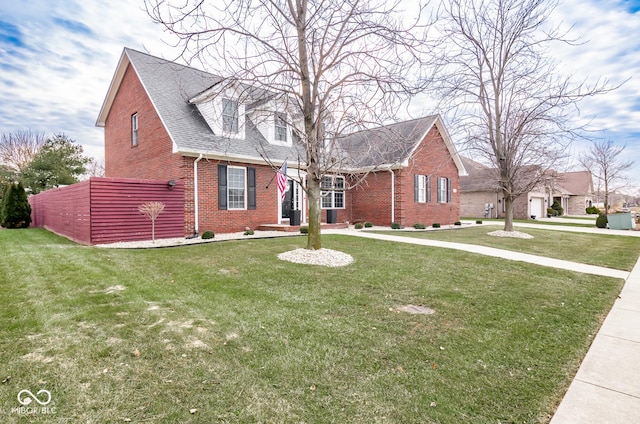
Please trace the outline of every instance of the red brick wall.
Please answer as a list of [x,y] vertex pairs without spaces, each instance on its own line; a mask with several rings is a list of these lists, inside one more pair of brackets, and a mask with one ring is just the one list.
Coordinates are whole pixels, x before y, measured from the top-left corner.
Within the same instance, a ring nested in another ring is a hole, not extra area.
[[[181,160],[180,156],[172,153],[172,142],[144,89],[131,65],[129,65],[116,95],[105,124],[105,177],[111,177],[145,179],[176,179],[180,177],[179,167]],[[132,146],[131,133],[131,115],[138,113],[138,146]]]
[[[412,226],[416,223],[422,223],[426,225],[437,223],[444,225],[452,224],[460,219],[460,187],[458,170],[450,154],[438,129],[434,126],[424,139],[410,160],[407,168],[394,171],[395,178],[394,221],[404,226]],[[391,176],[389,172],[377,172],[369,175],[362,186],[352,191],[353,204],[352,209],[352,221],[369,221],[377,225],[382,225],[386,226],[391,224]],[[418,203],[414,201],[414,174],[431,175],[431,203]],[[437,203],[437,177],[445,177],[451,179],[452,188],[451,192],[452,198],[450,203]]]
[[[198,173],[198,186],[199,198],[198,202],[199,220],[198,229],[200,233],[209,230],[219,233],[242,231],[247,227],[254,229],[261,224],[273,224],[278,222],[278,207],[279,197],[275,177],[275,171],[267,166],[202,159],[197,163]],[[218,164],[245,167],[252,167],[256,169],[256,210],[220,210],[218,206]],[[185,194],[185,229],[187,234],[192,234],[194,230],[193,168],[194,158],[184,158]]]

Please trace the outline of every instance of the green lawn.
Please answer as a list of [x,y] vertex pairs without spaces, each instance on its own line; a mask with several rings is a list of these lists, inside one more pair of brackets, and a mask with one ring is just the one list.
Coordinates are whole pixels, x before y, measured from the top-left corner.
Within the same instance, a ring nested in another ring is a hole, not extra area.
[[[623,285],[621,280],[569,272],[461,252],[339,236],[324,236],[324,246],[352,254],[356,262],[340,269],[279,262],[276,254],[305,245],[304,237],[227,242],[148,250],[111,250],[79,246],[42,230],[0,230],[0,300],[0,403],[0,422],[81,423],[149,422],[154,423],[274,422],[341,423],[546,423],[569,384],[596,331]],[[19,390],[51,391],[50,414],[36,413],[22,418],[15,410]],[[405,304],[425,305],[436,310],[434,315],[411,315],[395,310]]]
[[479,245],[531,254],[610,268],[630,271],[636,263],[640,254],[640,237],[629,237],[599,234],[579,233],[564,232],[550,229],[515,228],[515,230],[526,233],[534,237],[533,239],[525,239],[489,236],[487,233],[501,229],[493,226],[479,226],[467,227],[463,226],[454,230],[445,229],[437,231],[400,231],[396,230],[376,231],[378,233]]
[[[551,220],[534,220],[518,219],[514,219],[513,222],[517,224],[518,223],[533,224],[544,226],[567,226],[589,228],[595,228],[595,218],[580,218],[585,221],[590,220],[594,222],[588,223],[582,223],[567,221],[572,218],[566,217],[555,217]],[[479,219],[473,218],[463,218],[463,220],[470,220],[475,221],[479,220],[486,223],[504,224],[504,219],[488,218],[483,218]]]

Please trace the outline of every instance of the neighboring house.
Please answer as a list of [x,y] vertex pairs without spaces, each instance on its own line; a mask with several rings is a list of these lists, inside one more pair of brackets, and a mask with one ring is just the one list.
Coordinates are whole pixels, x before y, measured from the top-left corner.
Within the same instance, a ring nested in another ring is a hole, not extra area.
[[[514,202],[514,219],[526,219],[543,217],[547,216],[547,209],[553,204],[554,200],[558,200],[564,209],[564,214],[577,215],[584,215],[586,207],[591,206],[593,197],[593,185],[590,171],[579,171],[564,173],[556,173],[543,184],[539,184],[531,190],[519,196]],[[499,177],[497,168],[489,167],[465,157],[461,157],[468,175],[460,178],[461,192],[461,216],[473,218],[503,218],[505,214],[504,198],[499,185]]]
[[[302,223],[307,221],[307,198],[300,184],[291,180],[283,202],[277,189],[275,169],[287,162],[287,175],[305,183],[305,169],[298,161],[305,158],[303,146],[298,142],[291,118],[276,98],[243,85],[229,86],[218,76],[126,48],[123,52],[99,115],[96,125],[105,128],[105,177],[182,181],[184,188],[184,220],[185,235],[204,231],[229,232],[277,224],[289,224],[292,210],[298,211]],[[342,222],[370,221],[378,225],[388,225],[393,221],[412,226],[415,222],[448,224],[459,220],[459,175],[464,175],[464,167],[439,116],[430,116],[349,135],[336,139],[349,159],[346,166],[325,177],[322,183],[322,208],[333,211],[329,218]],[[358,188],[345,191],[355,174],[365,179]],[[370,142],[365,149],[364,139]]]
[[594,202],[594,189],[591,171],[580,171],[559,173],[554,180],[553,185],[553,201],[558,200],[563,208],[566,215],[582,215],[586,214],[586,208],[592,206]]

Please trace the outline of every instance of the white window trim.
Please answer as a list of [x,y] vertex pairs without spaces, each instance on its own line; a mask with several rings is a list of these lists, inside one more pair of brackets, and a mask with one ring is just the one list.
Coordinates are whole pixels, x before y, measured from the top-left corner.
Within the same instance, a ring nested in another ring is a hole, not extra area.
[[418,175],[418,202],[421,203],[427,203],[427,176],[425,175]]
[[139,140],[139,120],[138,113],[134,113],[131,117],[131,143],[132,147],[138,146]]
[[[232,135],[239,134],[240,130],[240,106],[239,101],[228,97],[223,97],[221,101],[221,114],[222,118],[221,122],[222,132],[225,134]],[[225,102],[231,102],[235,103],[235,116],[231,115],[225,114]],[[233,127],[233,121],[231,127],[233,129],[229,130],[225,127],[225,117],[230,117],[236,124],[236,128],[234,132]]]
[[[247,210],[247,205],[248,201],[247,196],[248,196],[247,177],[247,167],[241,167],[228,165],[227,168],[227,210]],[[243,171],[243,180],[244,184],[243,191],[244,193],[243,208],[231,207],[230,190],[232,189],[231,184],[231,180],[229,176],[229,169],[238,169]]]
[[436,177],[438,178],[438,182],[437,191],[438,191],[437,198],[438,203],[444,203],[442,204],[450,203],[450,199],[448,199],[448,195],[449,191],[448,182],[449,181],[447,177]]
[[[345,193],[346,181],[345,177],[338,175],[326,175],[322,178],[331,178],[331,190],[322,190],[322,180],[321,183],[321,209],[327,210],[328,209],[346,209],[346,198],[344,194]],[[343,194],[342,199],[342,206],[338,207],[334,206],[336,202],[335,195],[338,191]],[[342,179],[342,188],[335,190],[336,186],[336,179]],[[323,206],[323,200],[330,197],[331,201],[331,206]]]

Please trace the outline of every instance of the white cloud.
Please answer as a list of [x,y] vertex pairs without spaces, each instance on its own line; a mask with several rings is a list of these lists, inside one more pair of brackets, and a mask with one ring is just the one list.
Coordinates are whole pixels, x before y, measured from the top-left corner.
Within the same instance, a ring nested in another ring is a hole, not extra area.
[[[63,132],[83,145],[87,154],[98,157],[103,156],[103,130],[93,126],[124,46],[172,59],[179,53],[164,42],[172,40],[146,15],[143,1],[113,0],[108,2],[78,1],[23,0],[0,3],[0,132],[23,128],[30,128],[48,133]],[[565,0],[554,13],[554,19],[566,27],[575,24],[572,33],[588,43],[578,46],[559,46],[550,53],[559,59],[564,70],[580,80],[594,81],[599,77],[608,78],[614,85],[629,79],[622,87],[608,94],[588,99],[581,106],[582,116],[596,128],[606,130],[603,135],[626,143],[630,155],[640,164],[640,127],[640,41],[637,36],[640,31],[640,13],[629,13],[629,1]]]

